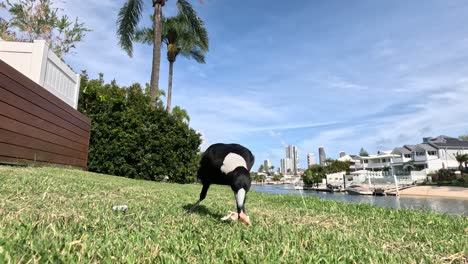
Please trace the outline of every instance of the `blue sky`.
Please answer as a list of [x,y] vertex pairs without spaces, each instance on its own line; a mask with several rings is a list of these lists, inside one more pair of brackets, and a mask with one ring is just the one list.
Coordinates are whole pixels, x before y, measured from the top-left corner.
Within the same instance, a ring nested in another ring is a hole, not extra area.
[[[284,153],[284,145],[289,144],[298,146],[302,168],[306,165],[306,153],[316,153],[319,146],[324,146],[328,155],[336,159],[339,151],[356,154],[362,146],[372,153],[406,144],[420,143],[423,137],[443,134],[455,136],[468,132],[468,6],[465,0],[383,1],[366,0],[346,1],[286,1],[256,0],[251,1],[207,0],[202,4],[192,1],[209,30],[210,48],[206,66],[181,58],[175,63],[173,103],[188,110],[193,128],[202,133],[205,147],[215,142],[237,142],[249,147],[255,154],[257,161],[255,168],[267,157],[277,168]],[[67,56],[66,60],[77,71],[85,68],[92,77],[103,71],[107,80],[116,79],[119,84],[128,85],[133,82],[148,83],[151,69],[151,47],[136,44],[134,58],[129,58],[116,44],[115,19],[124,0],[67,0],[65,10],[72,17],[78,16],[93,30],[77,48],[77,55]],[[162,54],[160,88],[167,89],[167,64],[163,50]],[[169,0],[164,10],[166,15],[176,14],[175,0]],[[151,1],[147,1],[144,23],[147,23]]]

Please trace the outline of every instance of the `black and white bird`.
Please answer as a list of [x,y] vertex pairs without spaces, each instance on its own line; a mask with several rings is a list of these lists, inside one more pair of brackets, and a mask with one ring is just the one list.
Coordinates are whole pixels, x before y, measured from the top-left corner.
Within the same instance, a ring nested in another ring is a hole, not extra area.
[[254,163],[254,157],[250,150],[238,144],[224,144],[218,143],[210,146],[203,154],[200,163],[200,167],[198,171],[198,179],[200,179],[203,185],[199,200],[196,203],[188,212],[192,212],[205,198],[208,190],[211,184],[225,185],[229,185],[234,192],[237,206],[238,217],[246,216],[245,211],[245,205],[246,195],[250,188],[251,182],[250,171]]

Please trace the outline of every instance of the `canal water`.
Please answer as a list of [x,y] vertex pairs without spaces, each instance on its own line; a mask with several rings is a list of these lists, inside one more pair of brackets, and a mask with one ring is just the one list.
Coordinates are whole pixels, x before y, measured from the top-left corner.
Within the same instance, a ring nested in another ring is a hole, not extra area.
[[408,209],[434,211],[435,212],[461,215],[468,216],[468,200],[464,199],[445,198],[433,197],[403,196],[378,196],[356,195],[350,195],[343,193],[338,193],[320,192],[305,190],[295,190],[292,185],[252,185],[252,189],[259,192],[275,194],[288,194],[301,195],[301,191],[303,195],[319,197],[320,198],[352,203],[366,203],[381,207],[388,207],[400,209]]

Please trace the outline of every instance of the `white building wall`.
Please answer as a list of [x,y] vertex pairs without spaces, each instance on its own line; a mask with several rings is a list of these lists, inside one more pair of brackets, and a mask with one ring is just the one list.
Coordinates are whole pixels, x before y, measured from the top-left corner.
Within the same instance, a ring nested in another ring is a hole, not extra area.
[[333,185],[340,184],[343,182],[343,176],[346,175],[346,171],[342,171],[344,172],[341,172],[329,174],[326,175],[328,183]]
[[397,157],[393,158],[393,161],[391,162],[396,163],[405,163],[410,161],[412,160],[411,156],[410,158],[404,157],[404,155],[399,156],[401,157]]
[[[284,158],[286,159],[281,159],[281,168],[280,170],[282,174],[291,174],[293,173],[293,167],[292,160],[289,158]],[[292,171],[289,173],[288,170]]]
[[316,156],[312,153],[309,153],[307,156],[307,166],[309,167],[315,164],[316,164],[315,157]]
[[437,158],[437,159],[428,160],[426,164],[427,164],[427,170],[429,173],[434,172],[440,169],[444,168],[444,165],[442,160]]
[[458,168],[459,164],[456,160],[456,155],[459,153],[464,154],[468,154],[468,149],[461,149],[457,150],[453,149],[439,149],[439,156],[444,168]]
[[50,92],[75,109],[77,109],[80,83],[80,76],[72,71],[63,61],[50,50],[46,42],[41,40],[37,40],[32,43],[13,42],[3,41],[0,40],[0,59],[4,61],[23,74]]
[[264,164],[262,165],[264,165],[264,169],[266,172],[270,172],[270,167],[272,166],[270,160],[266,159],[268,160],[264,160]]

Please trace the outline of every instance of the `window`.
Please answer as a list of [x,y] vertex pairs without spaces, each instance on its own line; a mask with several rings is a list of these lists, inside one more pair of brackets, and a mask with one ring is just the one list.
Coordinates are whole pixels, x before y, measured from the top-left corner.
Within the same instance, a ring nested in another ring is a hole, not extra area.
[[364,160],[364,163],[368,163],[368,160]]
[[416,152],[416,156],[425,156],[425,152]]
[[404,154],[404,157],[407,158],[411,158],[411,154]]
[[428,151],[428,154],[434,156],[436,155],[436,151]]
[[387,162],[386,159],[382,159],[381,163],[382,162],[383,163]]

